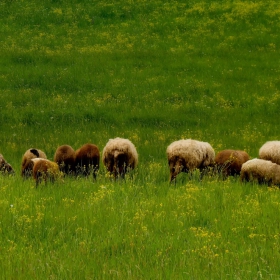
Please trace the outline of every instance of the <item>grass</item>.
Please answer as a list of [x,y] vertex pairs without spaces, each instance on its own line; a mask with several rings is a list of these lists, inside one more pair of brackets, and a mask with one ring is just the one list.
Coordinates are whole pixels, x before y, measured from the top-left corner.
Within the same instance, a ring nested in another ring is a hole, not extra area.
[[[6,1],[0,3],[1,46],[0,53],[0,151],[16,170],[15,177],[0,176],[0,222],[1,278],[100,279],[116,278],[143,279],[279,279],[280,272],[277,264],[279,239],[278,210],[279,190],[264,186],[242,185],[234,178],[224,181],[211,177],[190,180],[186,174],[180,174],[177,186],[169,185],[166,148],[172,141],[184,138],[191,138],[209,142],[217,152],[225,148],[244,149],[253,157],[257,157],[259,148],[265,141],[278,139],[279,84],[279,9],[276,1],[175,1],[103,1],[99,2],[72,0],[66,4],[62,1]],[[108,140],[117,136],[131,139],[139,153],[139,167],[127,181],[113,183],[106,175],[102,164],[96,184],[88,179],[69,179],[36,189],[33,180],[24,181],[19,177],[21,157],[29,147],[43,149],[51,160],[58,145],[69,144],[75,149],[87,142],[92,142],[102,150]]]
[[[35,189],[29,181],[22,183],[21,178],[5,178],[10,187],[2,183],[1,202],[1,227],[2,273],[1,278],[20,278],[24,277],[47,278],[122,278],[145,279],[153,277],[157,279],[174,278],[184,279],[189,278],[204,279],[209,278],[253,278],[279,278],[278,260],[279,230],[277,220],[279,213],[279,190],[249,185],[243,186],[234,180],[219,182],[211,177],[201,182],[193,180],[176,187],[167,184],[141,183],[132,181],[113,183],[101,177],[99,184],[93,184],[90,179],[74,181],[66,178],[65,182]],[[3,224],[10,225],[6,229]]]

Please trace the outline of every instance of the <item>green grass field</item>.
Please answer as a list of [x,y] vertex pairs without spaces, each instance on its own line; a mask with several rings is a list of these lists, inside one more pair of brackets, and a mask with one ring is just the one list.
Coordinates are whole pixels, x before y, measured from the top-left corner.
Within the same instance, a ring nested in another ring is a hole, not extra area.
[[[280,194],[278,189],[252,184],[241,185],[237,177],[221,181],[215,176],[205,176],[201,182],[196,172],[191,180],[187,174],[179,174],[176,185],[168,185],[169,172],[165,148],[173,141],[190,138],[209,142],[217,152],[226,148],[246,150],[253,159],[264,142],[279,139],[280,77],[279,45],[280,41],[280,10],[278,1],[209,1],[158,1],[121,1],[3,0],[0,4],[1,47],[0,52],[0,151],[16,171],[16,176],[0,176],[0,279],[280,279],[279,253],[280,231]],[[22,155],[28,148],[35,147],[41,149],[52,159],[56,148],[63,144],[69,144],[75,149],[88,142],[94,143],[102,150],[109,138],[126,137],[134,143],[139,154],[139,166],[127,180],[114,182],[108,177],[102,164],[97,181],[83,178],[68,178],[36,189],[34,180],[23,181],[19,174]]]

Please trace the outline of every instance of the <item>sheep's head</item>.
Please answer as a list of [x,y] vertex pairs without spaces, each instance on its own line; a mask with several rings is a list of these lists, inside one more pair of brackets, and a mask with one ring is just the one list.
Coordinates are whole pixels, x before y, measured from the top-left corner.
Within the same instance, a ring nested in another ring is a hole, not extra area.
[[0,153],[0,172],[5,173],[12,174],[16,173],[15,172],[10,164],[6,162],[6,161]]
[[185,171],[183,172],[188,172],[188,170],[186,168],[186,164],[185,160],[181,157],[177,156],[173,156],[168,160],[170,172],[170,182],[172,182],[180,172]]
[[11,174],[14,174],[15,172],[10,164],[6,163],[5,163],[1,165],[0,166],[0,172]]
[[122,152],[116,150],[114,153],[114,159],[113,172],[115,177],[117,177],[119,175],[123,176],[126,173],[128,165],[128,155],[126,153]]

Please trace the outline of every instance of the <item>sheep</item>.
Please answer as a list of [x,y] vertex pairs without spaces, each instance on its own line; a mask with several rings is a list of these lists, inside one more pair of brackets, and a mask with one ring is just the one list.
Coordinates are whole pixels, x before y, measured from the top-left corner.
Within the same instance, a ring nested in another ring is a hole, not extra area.
[[62,145],[57,148],[54,157],[54,162],[56,162],[59,166],[61,171],[65,174],[74,174],[75,172],[75,151],[71,146],[67,145]]
[[34,164],[32,160],[30,159],[37,158],[47,158],[46,154],[42,151],[38,149],[31,148],[25,152],[22,158],[21,169],[21,176],[25,178],[31,177],[32,173],[33,165]]
[[91,170],[93,174],[93,178],[96,179],[98,170],[99,170],[100,154],[99,148],[94,144],[86,143],[88,144],[85,144],[77,150],[76,149],[75,156],[75,161],[76,175],[80,174],[86,176],[88,176],[91,172]]
[[268,141],[260,148],[259,153],[259,157],[260,159],[269,160],[275,163],[280,165],[280,141]]
[[103,163],[107,170],[112,175],[113,175],[115,180],[120,176],[121,178],[125,179],[125,174],[134,169],[135,169],[138,164],[138,154],[136,149],[134,145],[130,140],[122,138],[117,137],[108,141],[103,150],[102,159]]
[[33,166],[33,177],[36,182],[36,188],[42,180],[42,178],[45,182],[46,184],[47,180],[54,182],[55,179],[59,177],[60,173],[59,167],[57,163],[44,158],[33,158],[30,160],[34,163]]
[[[196,169],[202,171],[208,167],[214,166],[215,151],[214,150],[209,143],[195,140],[191,139],[184,139],[173,142],[169,145],[166,150],[167,154],[169,167],[170,171],[170,183],[175,180],[177,175],[181,172],[191,172]],[[203,175],[201,172],[201,177]]]
[[271,184],[280,186],[280,165],[277,164],[267,160],[260,159],[254,158],[256,159],[249,160],[242,165],[240,178],[241,182],[246,181],[255,181],[260,184],[267,183],[265,184],[271,185]]
[[228,176],[231,176],[240,175],[242,164],[249,160],[250,159],[249,155],[245,151],[228,149],[226,150],[221,151],[216,155],[215,160],[215,164],[218,171],[222,173],[223,177],[224,178]]
[[0,173],[14,174],[15,172],[11,165],[5,160],[2,154],[0,154]]

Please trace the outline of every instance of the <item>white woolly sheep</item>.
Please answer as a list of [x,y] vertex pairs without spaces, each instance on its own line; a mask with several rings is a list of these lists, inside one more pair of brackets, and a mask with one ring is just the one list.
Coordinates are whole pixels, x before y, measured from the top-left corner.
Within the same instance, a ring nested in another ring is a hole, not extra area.
[[59,177],[60,173],[59,167],[57,163],[44,158],[34,158],[30,160],[34,163],[33,168],[33,177],[36,182],[36,188],[42,180],[42,178],[45,182],[45,184],[48,180],[52,182]]
[[215,164],[219,173],[220,171],[224,178],[228,176],[240,175],[241,168],[243,163],[244,163],[250,159],[249,155],[245,151],[228,149],[226,150],[221,151],[216,155],[215,160]]
[[32,149],[27,150],[23,156],[21,166],[21,176],[26,178],[31,176],[34,163],[33,163],[31,159],[36,158],[47,158],[46,154],[42,151],[38,149],[30,148]]
[[98,147],[94,144],[93,144],[87,143],[89,144],[85,144],[81,147],[75,152],[75,157],[76,175],[80,174],[86,176],[88,176],[92,171],[94,179],[96,179],[97,173],[99,169],[100,156],[100,152]]
[[9,174],[13,174],[15,173],[12,167],[4,158],[2,154],[0,154],[0,173]]
[[61,145],[63,146],[59,146],[56,151],[54,157],[54,162],[55,162],[59,165],[60,171],[61,171],[65,174],[74,174],[75,172],[75,151],[71,146],[67,145]]
[[196,169],[202,171],[208,167],[213,166],[214,164],[215,153],[214,150],[209,143],[190,139],[179,140],[172,143],[168,146],[166,151],[167,153],[168,161],[170,172],[170,182],[172,182],[180,172],[191,172]]
[[135,169],[138,163],[138,154],[136,149],[134,145],[130,140],[117,137],[108,141],[103,150],[102,159],[103,163],[108,171],[113,175],[116,180],[118,176],[125,177],[125,174],[134,169]]
[[242,165],[240,179],[242,181],[254,181],[260,184],[267,183],[265,184],[272,185],[270,184],[276,185],[280,185],[280,165],[277,164],[267,160],[259,159],[255,158],[246,162]]
[[275,163],[280,165],[280,141],[268,141],[260,148],[259,153],[259,157],[260,159],[269,160]]

